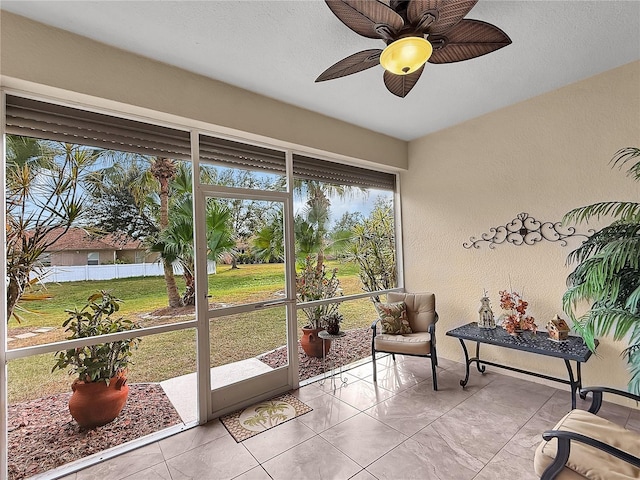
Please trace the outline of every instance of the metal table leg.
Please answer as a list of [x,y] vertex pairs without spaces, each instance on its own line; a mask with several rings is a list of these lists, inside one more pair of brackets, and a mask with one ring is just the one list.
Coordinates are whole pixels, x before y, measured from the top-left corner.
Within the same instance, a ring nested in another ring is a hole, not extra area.
[[479,351],[480,346],[480,342],[476,342],[476,358],[475,356],[476,366],[479,373],[484,374],[486,370],[485,366],[480,364]]
[[465,358],[465,378],[462,380],[460,380],[460,386],[465,387],[468,382],[469,378],[469,367],[471,363],[475,362],[478,371],[482,374],[486,371],[486,367],[480,363],[479,352],[480,342],[476,342],[476,356],[473,358],[469,358],[468,351],[465,344],[463,339],[459,338],[460,343],[462,346]]
[[469,378],[469,358],[467,349],[463,339],[459,339],[461,346],[462,346],[465,358],[465,378],[462,380],[460,380],[460,386],[465,387],[468,382]]
[[[574,379],[573,370],[571,366],[570,361],[565,359],[564,361],[569,375],[569,379],[570,389],[571,395],[572,409],[576,409],[576,393],[581,385],[580,370],[578,366],[578,379],[577,381]],[[579,362],[576,363],[579,365]]]

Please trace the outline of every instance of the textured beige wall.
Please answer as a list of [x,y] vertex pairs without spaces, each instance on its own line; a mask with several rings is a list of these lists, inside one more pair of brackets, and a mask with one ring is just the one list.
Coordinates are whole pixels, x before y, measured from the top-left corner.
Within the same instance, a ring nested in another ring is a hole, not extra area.
[[[516,291],[523,291],[540,328],[556,313],[562,313],[562,297],[569,268],[564,263],[571,246],[563,247],[557,243],[542,242],[531,246],[500,245],[495,248],[465,249],[463,243],[495,226],[504,225],[522,211],[541,221],[557,221],[571,208],[605,200],[639,200],[639,185],[607,163],[618,149],[629,146],[640,147],[640,61],[630,64],[411,142],[409,146],[409,171],[401,175],[402,188],[406,284],[409,291],[432,290],[437,294],[437,308],[440,314],[439,343],[441,356],[459,361],[463,357],[458,341],[444,335],[448,329],[477,319],[483,289],[489,290],[494,312],[500,313],[498,291],[509,287],[509,280]],[[605,338],[598,349],[599,358],[592,357],[583,370],[585,386],[597,384],[626,387],[628,375],[624,361],[618,356],[623,346]],[[523,368],[529,367],[555,375],[567,376],[563,362],[523,353],[488,347],[483,349],[488,358]]]
[[407,142],[374,132],[262,96],[117,49],[1,10],[0,47],[0,72],[4,86],[16,86],[15,79],[74,92],[67,99],[85,102],[80,93],[98,99],[96,105],[105,105],[104,99],[174,115],[314,149],[400,168],[407,168]]

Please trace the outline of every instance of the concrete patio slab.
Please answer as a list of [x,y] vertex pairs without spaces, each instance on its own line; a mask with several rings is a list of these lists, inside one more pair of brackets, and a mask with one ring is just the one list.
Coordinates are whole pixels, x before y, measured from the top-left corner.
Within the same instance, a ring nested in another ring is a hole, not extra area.
[[[183,422],[187,423],[197,420],[197,394],[196,387],[197,385],[196,372],[173,378],[160,382],[162,388],[180,416]],[[271,371],[273,369],[256,358],[248,359],[217,367],[211,368],[210,374],[212,389],[220,388],[257,375]]]

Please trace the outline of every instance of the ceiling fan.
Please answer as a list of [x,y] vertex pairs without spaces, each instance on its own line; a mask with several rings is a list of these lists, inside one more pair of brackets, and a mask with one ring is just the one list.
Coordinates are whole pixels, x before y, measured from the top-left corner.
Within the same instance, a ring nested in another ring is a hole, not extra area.
[[391,0],[386,3],[379,0],[325,0],[332,12],[350,29],[365,37],[384,40],[387,45],[385,49],[369,49],[354,54],[339,61],[327,69],[317,78],[316,82],[330,80],[353,74],[381,64],[385,70],[383,79],[388,91],[400,97],[405,97],[420,78],[426,62],[437,64],[458,62],[485,55],[510,44],[511,40],[501,29],[488,23],[464,18],[478,0]]

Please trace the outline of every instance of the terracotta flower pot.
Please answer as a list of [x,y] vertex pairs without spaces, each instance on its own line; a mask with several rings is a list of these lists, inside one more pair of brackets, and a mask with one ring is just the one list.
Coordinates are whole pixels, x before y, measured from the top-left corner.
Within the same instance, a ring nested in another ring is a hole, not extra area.
[[[321,328],[316,329],[303,327],[302,329],[303,335],[300,341],[302,347],[307,356],[319,358],[323,358],[323,340],[317,334],[325,329]],[[331,340],[324,340],[324,354],[326,355],[329,351],[331,344]]]
[[72,384],[73,393],[69,401],[69,410],[71,415],[82,428],[93,428],[107,424],[114,420],[119,414],[125,405],[129,391],[125,376],[117,376],[110,379],[108,386],[105,382],[85,382],[77,380]]

